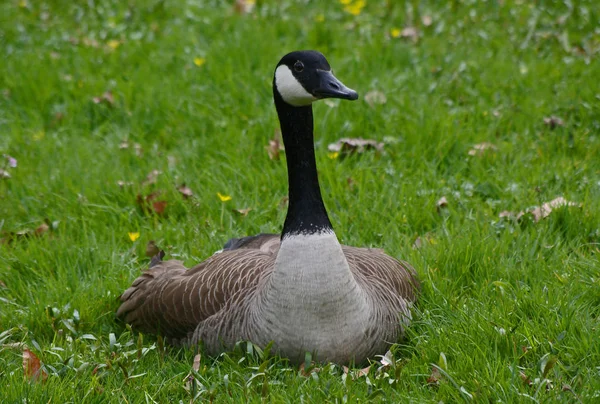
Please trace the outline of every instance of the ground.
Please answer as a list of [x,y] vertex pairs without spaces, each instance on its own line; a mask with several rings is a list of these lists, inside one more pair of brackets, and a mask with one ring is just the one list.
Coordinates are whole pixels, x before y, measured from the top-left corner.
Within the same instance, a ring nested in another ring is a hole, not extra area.
[[[356,402],[368,399],[395,402],[554,402],[592,402],[600,397],[600,208],[600,68],[600,4],[594,0],[565,2],[491,1],[256,1],[92,1],[88,2],[9,0],[0,5],[0,396],[7,402],[174,402],[193,399],[220,402]],[[357,102],[333,101],[315,105],[316,153],[324,199],[338,236],[344,244],[380,247],[415,266],[424,287],[407,336],[392,347],[389,359],[376,358],[368,373],[332,365],[315,365],[320,371],[303,371],[248,344],[214,359],[203,354],[193,370],[196,351],[169,348],[153,336],[136,334],[114,319],[118,296],[147,265],[151,239],[171,257],[197,264],[232,237],[281,230],[286,204],[285,153],[277,148],[277,120],[271,97],[272,71],[282,54],[295,49],[318,49],[326,55],[339,79],[360,93]],[[381,150],[347,153],[331,151],[327,146],[345,137],[375,140]]]

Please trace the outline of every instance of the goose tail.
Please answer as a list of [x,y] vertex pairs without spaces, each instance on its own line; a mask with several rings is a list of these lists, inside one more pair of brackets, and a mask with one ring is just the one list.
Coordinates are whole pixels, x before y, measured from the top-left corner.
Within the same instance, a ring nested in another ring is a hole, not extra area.
[[162,250],[152,258],[148,269],[143,272],[138,278],[134,280],[131,286],[123,292],[119,299],[121,304],[116,313],[117,318],[122,319],[133,327],[141,331],[156,332],[156,325],[162,323],[160,314],[164,309],[161,296],[164,289],[175,277],[178,277],[185,273],[186,269],[181,261],[172,260],[162,261],[166,253]]

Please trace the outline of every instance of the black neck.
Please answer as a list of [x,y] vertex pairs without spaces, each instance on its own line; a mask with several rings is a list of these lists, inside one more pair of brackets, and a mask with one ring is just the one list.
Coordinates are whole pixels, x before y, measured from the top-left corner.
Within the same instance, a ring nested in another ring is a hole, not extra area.
[[294,107],[284,102],[278,92],[274,89],[274,99],[280,123],[285,150],[288,171],[289,203],[288,211],[282,232],[282,240],[286,235],[303,234],[312,234],[332,229],[322,198],[319,185],[314,151],[312,106]]

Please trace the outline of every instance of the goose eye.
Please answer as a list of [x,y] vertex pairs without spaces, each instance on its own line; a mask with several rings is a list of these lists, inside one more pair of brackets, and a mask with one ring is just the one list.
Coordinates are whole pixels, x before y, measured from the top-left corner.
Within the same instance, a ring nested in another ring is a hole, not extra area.
[[294,70],[298,72],[302,72],[304,68],[304,66],[302,62],[298,61],[294,64]]

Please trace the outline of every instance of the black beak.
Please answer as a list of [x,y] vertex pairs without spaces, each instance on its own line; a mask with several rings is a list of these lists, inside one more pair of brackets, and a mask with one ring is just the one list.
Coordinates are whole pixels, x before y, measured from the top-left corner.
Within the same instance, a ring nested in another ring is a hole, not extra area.
[[340,81],[329,71],[320,70],[318,71],[319,83],[319,87],[313,91],[313,95],[319,99],[328,98],[337,98],[351,100],[355,100],[359,98],[357,92],[347,87]]

